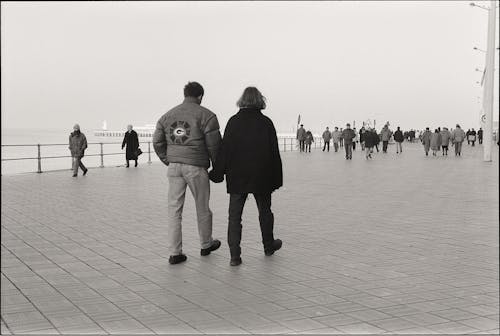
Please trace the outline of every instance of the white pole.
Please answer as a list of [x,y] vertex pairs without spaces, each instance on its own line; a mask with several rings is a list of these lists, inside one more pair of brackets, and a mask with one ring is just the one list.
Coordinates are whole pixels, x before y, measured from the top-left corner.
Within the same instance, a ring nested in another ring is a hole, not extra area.
[[496,0],[491,0],[488,16],[488,31],[487,44],[485,68],[485,79],[483,95],[483,105],[484,115],[482,118],[484,119],[483,146],[484,151],[483,156],[483,161],[488,162],[492,161],[491,155],[492,147],[493,115],[494,91],[494,77],[495,55],[495,39],[496,17]]

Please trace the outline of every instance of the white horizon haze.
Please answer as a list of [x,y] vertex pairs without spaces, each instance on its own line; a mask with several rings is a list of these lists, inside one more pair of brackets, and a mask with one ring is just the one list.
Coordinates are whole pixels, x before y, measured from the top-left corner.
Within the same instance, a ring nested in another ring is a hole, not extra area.
[[[205,94],[202,104],[217,114],[222,128],[237,109],[235,103],[246,86],[256,86],[268,99],[268,108],[262,112],[271,117],[279,133],[294,133],[299,113],[305,128],[317,133],[327,127],[343,127],[349,122],[359,128],[363,121],[376,119],[378,129],[388,120],[394,129],[451,127],[458,123],[464,128],[479,128],[481,86],[475,83],[481,80],[481,73],[474,70],[484,68],[484,54],[472,48],[486,49],[487,11],[471,7],[468,1],[380,1],[258,2],[1,2],[1,128],[32,128],[71,129],[74,123],[79,123],[83,130],[101,129],[103,120],[107,121],[108,129],[120,130],[131,124],[137,127],[156,122],[160,116],[183,100],[182,87],[189,81],[197,81],[204,86]],[[495,73],[495,97],[494,120],[498,122],[498,64]],[[490,1],[475,1],[488,7]]]

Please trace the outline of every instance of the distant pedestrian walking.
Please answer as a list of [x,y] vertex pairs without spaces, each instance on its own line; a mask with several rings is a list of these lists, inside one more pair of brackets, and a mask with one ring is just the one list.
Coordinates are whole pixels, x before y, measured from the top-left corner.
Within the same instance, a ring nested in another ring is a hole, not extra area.
[[448,154],[448,149],[451,138],[451,134],[448,129],[445,126],[441,132],[441,138],[442,154],[443,156]]
[[200,254],[205,257],[220,247],[221,241],[212,238],[212,212],[209,207],[210,191],[210,183],[207,170],[210,165],[210,161],[214,163],[221,140],[217,116],[206,108],[200,106],[204,93],[203,87],[198,82],[190,82],[184,88],[184,101],[179,105],[171,109],[158,120],[153,137],[153,146],[156,153],[162,162],[168,166],[167,176],[169,181],[168,194],[167,216],[168,232],[167,236],[170,253],[169,264],[176,264],[186,261],[187,257],[182,252],[182,216],[185,199],[186,188],[189,187],[195,201],[197,220],[201,249]]
[[303,126],[303,124],[301,124],[299,129],[297,131],[297,135],[296,137],[299,143],[299,146],[300,152],[304,152],[305,150],[306,131]]
[[477,132],[478,142],[480,144],[484,143],[483,142],[483,131],[481,127]]
[[427,157],[428,155],[431,143],[432,131],[431,133],[428,126],[425,131],[421,134],[421,141],[424,147],[424,150]]
[[333,132],[332,133],[332,140],[335,152],[338,152],[339,147],[339,143],[341,139],[341,133],[338,128],[339,127],[335,127]]
[[138,164],[138,159],[139,151],[138,153],[139,146],[139,142],[137,133],[133,129],[133,125],[127,125],[127,131],[124,136],[122,143],[122,151],[126,145],[126,167],[129,168],[129,160],[135,160],[135,168]]
[[311,152],[311,145],[314,141],[314,137],[311,131],[309,129],[306,133],[305,140],[305,152]]
[[[344,147],[344,140],[342,136],[341,136],[339,140],[340,146],[340,147]],[[340,132],[342,135],[343,131],[343,128],[340,128]]]
[[379,138],[378,135],[374,129],[372,129],[368,128],[364,133],[365,154],[366,158],[367,159],[372,158],[373,148],[375,144],[379,142]]
[[327,148],[328,153],[330,149],[330,141],[332,137],[332,133],[329,131],[329,127],[326,127],[326,130],[324,131],[322,136],[324,141],[323,152],[325,151],[325,148]]
[[401,131],[399,126],[398,126],[396,131],[394,134],[394,139],[396,143],[396,153],[402,153],[402,143],[404,140],[404,136],[402,131]]
[[364,126],[362,126],[359,132],[359,141],[361,146],[361,150],[364,151],[365,149],[365,137],[364,137],[366,130]]
[[463,143],[466,137],[465,133],[461,128],[459,124],[457,124],[455,129],[453,131],[451,137],[452,142],[455,148],[455,156],[461,156],[462,143]]
[[353,130],[350,128],[350,124],[348,122],[346,125],[346,130],[345,128],[342,132],[342,137],[344,141],[345,150],[346,154],[346,160],[352,160],[352,147],[353,139],[355,138],[355,134]]
[[468,138],[468,142],[469,140],[473,148],[475,146],[476,138],[476,132],[473,127],[469,133]]
[[432,154],[433,156],[437,156],[437,152],[441,151],[440,150],[442,141],[440,131],[437,129],[434,130],[436,131],[432,134],[431,138],[431,142],[430,145],[433,152]]
[[88,170],[81,161],[84,156],[84,152],[87,147],[87,141],[85,136],[80,130],[80,126],[76,123],[73,128],[73,132],[69,135],[69,148],[72,157],[72,161],[73,177],[77,177],[78,173],[78,167],[83,171],[83,175],[87,174]]
[[[238,100],[239,112],[230,118],[225,129],[222,144],[213,169],[209,174],[212,181],[221,183],[226,175],[227,194],[230,193],[229,208],[228,241],[231,256],[230,265],[235,266],[242,264],[240,244],[242,235],[242,214],[248,194],[252,193],[257,204],[263,246],[265,255],[270,256],[282,247],[282,241],[274,238],[274,215],[271,209],[272,192],[283,185],[282,164],[280,156],[276,131],[272,121],[260,111],[266,108],[265,99],[256,87],[249,87],[244,90],[242,97]],[[255,137],[255,133],[261,136]]]
[[359,137],[357,132],[355,127],[354,129],[353,127],[353,133],[354,131],[355,137],[353,139],[352,144],[352,148],[354,152],[356,148],[356,145],[359,141]]
[[392,135],[392,131],[389,128],[387,124],[386,123],[382,129],[381,134],[383,146],[383,153],[387,153],[388,145],[390,139]]

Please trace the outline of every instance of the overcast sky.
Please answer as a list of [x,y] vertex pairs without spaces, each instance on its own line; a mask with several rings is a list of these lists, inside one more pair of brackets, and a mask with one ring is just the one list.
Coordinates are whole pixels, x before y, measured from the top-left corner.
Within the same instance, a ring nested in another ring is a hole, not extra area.
[[[124,129],[129,122],[139,126],[155,122],[164,112],[183,101],[182,90],[187,81],[199,81],[205,88],[204,105],[216,113],[222,126],[237,111],[235,103],[246,86],[257,86],[269,100],[265,113],[272,117],[279,132],[292,132],[300,113],[305,127],[319,133],[325,126],[342,126],[347,122],[377,119],[377,126],[387,121],[405,128],[451,126],[458,122],[467,128],[479,126],[479,103],[481,74],[474,69],[484,67],[484,54],[473,50],[474,45],[486,50],[487,11],[469,7],[468,1],[344,2],[35,2],[1,2],[1,24],[2,128],[70,128],[77,121],[84,130],[100,128],[105,119],[110,129]],[[490,2],[476,2],[488,6]],[[498,69],[494,77],[498,82]]]

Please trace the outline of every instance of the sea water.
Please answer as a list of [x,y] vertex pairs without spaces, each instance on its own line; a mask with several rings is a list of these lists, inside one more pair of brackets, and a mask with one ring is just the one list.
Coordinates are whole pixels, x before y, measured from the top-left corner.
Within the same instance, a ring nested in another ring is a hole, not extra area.
[[[2,165],[2,175],[37,172],[38,168],[38,149],[37,144],[41,144],[40,150],[42,159],[41,166],[42,171],[66,170],[70,170],[72,163],[68,146],[69,136],[72,130],[52,129],[14,129],[2,128],[1,136],[2,144],[1,151]],[[101,142],[104,154],[103,161],[105,167],[113,167],[120,166],[125,164],[125,150],[121,149],[123,137],[104,137],[94,136],[94,130],[82,130],[86,137],[88,144],[88,148],[82,161],[88,167],[99,167],[101,164]],[[144,163],[148,161],[148,142],[151,142],[151,138],[141,137],[139,139],[141,148],[143,153],[139,158],[139,163]],[[153,149],[152,144],[149,145],[151,153],[151,161],[159,161]],[[7,160],[14,158],[26,158],[26,160]],[[23,146],[9,146],[11,145],[25,145]]]

